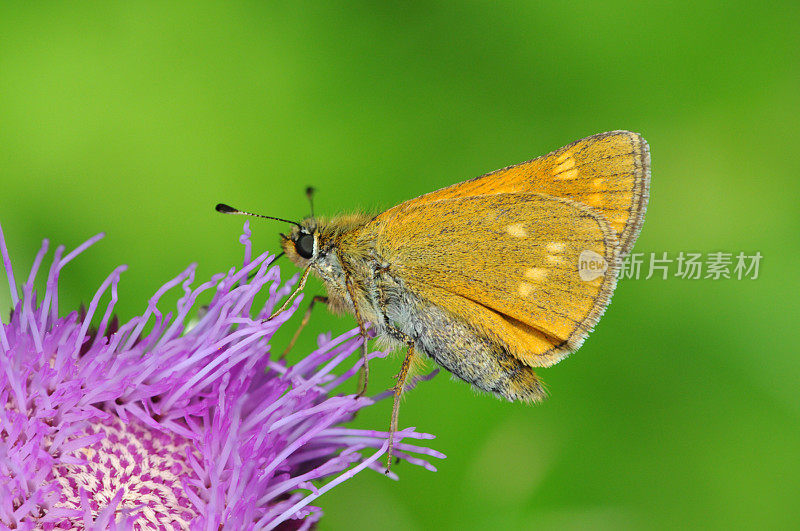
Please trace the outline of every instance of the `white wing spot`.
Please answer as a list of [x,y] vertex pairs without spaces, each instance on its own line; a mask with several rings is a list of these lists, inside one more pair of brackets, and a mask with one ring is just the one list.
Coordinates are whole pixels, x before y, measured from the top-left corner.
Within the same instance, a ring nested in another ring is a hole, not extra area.
[[518,292],[521,297],[526,297],[530,295],[534,289],[533,285],[526,282],[520,282],[518,288]]
[[506,226],[506,230],[509,235],[519,238],[524,238],[528,236],[528,234],[524,227],[523,223],[517,223]]
[[565,248],[565,244],[561,242],[552,242],[547,244],[546,249],[548,253],[558,253],[562,252]]
[[574,168],[576,164],[574,158],[570,157],[565,160],[556,166],[553,171],[554,174],[558,174]]
[[556,158],[556,164],[552,171],[553,174],[556,179],[573,179],[577,177],[579,172],[576,168],[575,170],[576,162],[571,153],[568,151]]
[[559,162],[559,164],[572,157],[572,153],[569,151],[567,151],[555,159],[558,164]]
[[574,179],[579,176],[579,170],[575,169],[569,169],[569,170],[559,173],[554,172],[554,178],[560,180],[565,180]]
[[545,280],[548,272],[547,269],[541,268],[528,268],[524,274],[526,278],[536,282],[541,282]]

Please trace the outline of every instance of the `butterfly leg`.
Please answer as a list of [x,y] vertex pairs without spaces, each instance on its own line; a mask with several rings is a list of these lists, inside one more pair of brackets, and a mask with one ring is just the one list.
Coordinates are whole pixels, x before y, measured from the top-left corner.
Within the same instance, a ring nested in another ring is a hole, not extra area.
[[313,297],[309,306],[298,328],[283,353],[281,354],[280,359],[284,359],[294,346],[302,331],[310,320],[311,313],[316,303],[319,302],[327,305],[329,301],[328,297],[318,295]]
[[301,278],[300,282],[298,286],[286,300],[280,308],[276,311],[271,314],[267,321],[271,320],[284,311],[298,294],[302,291],[305,286],[307,280],[311,270],[311,267],[307,267]]
[[369,368],[367,355],[368,351],[366,325],[361,315],[355,295],[355,289],[349,276],[346,276],[346,286],[352,302],[356,319],[358,324],[362,341],[361,351],[363,363],[359,372],[359,377],[358,396],[363,396],[366,394],[369,376]]
[[[387,464],[385,474],[390,473],[393,455],[395,434],[398,430],[398,422],[400,399],[405,388],[409,373],[416,356],[416,351],[414,339],[393,325],[388,313],[387,296],[386,290],[378,288],[378,301],[383,319],[383,325],[390,337],[407,345],[407,352],[397,376],[397,381],[393,389],[393,405],[390,423],[389,440],[387,455]],[[388,265],[375,268],[376,278],[389,271]]]
[[[413,340],[409,337],[405,335],[408,348],[406,355],[401,366],[401,370],[397,376],[397,381],[393,389],[393,406],[390,425],[389,443],[387,453],[387,465],[385,473],[388,474],[391,468],[393,454],[395,433],[398,431],[398,419],[400,399],[406,383],[411,365],[415,356],[415,350]],[[402,333],[394,329],[397,333],[402,334]]]

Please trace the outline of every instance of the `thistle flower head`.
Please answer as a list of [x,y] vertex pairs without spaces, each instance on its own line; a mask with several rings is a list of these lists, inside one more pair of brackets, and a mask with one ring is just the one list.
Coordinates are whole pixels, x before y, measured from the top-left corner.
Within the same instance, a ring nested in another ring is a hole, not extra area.
[[[355,375],[360,367],[358,328],[336,338],[321,335],[317,349],[294,365],[270,358],[270,339],[296,309],[300,301],[272,320],[266,320],[278,301],[288,294],[296,278],[283,285],[268,253],[252,258],[247,222],[241,240],[245,250],[244,264],[194,287],[195,265],[189,267],[153,294],[144,313],[121,325],[112,316],[123,266],[116,268],[97,290],[85,312],[74,311],[62,317],[58,310],[58,280],[64,266],[103,236],[97,235],[66,255],[63,245],[56,249],[41,299],[32,288],[49,245],[45,240],[19,293],[1,229],[0,248],[14,306],[8,323],[0,323],[0,525],[18,529],[134,528],[139,529],[308,529],[321,517],[321,509],[313,504],[320,495],[366,468],[382,471],[379,459],[388,446],[388,433],[346,427],[356,412],[381,398],[336,394],[338,386]],[[396,456],[433,471],[427,457],[445,457],[432,449],[400,442]],[[171,289],[183,290],[174,312],[162,313],[158,300]],[[397,433],[397,439],[429,439],[433,436],[408,428]],[[196,301],[207,290],[213,293],[211,302],[199,313]],[[254,307],[254,296],[265,289],[269,296],[263,307]]]

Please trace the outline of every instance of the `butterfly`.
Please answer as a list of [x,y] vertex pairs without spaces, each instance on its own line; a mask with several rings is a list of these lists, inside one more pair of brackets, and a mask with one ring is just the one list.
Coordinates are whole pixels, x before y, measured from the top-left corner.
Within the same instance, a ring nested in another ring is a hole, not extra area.
[[[332,311],[354,314],[363,335],[364,378],[361,392],[365,390],[368,373],[366,358],[367,322],[379,337],[396,346],[408,348],[396,381],[390,433],[396,432],[400,397],[415,359],[422,354],[473,386],[511,401],[537,402],[547,394],[533,368],[551,366],[579,348],[609,304],[622,258],[632,249],[642,226],[649,195],[650,161],[648,144],[639,134],[627,131],[613,131],[584,138],[538,158],[517,164],[411,199],[377,215],[359,213],[326,218],[313,215],[299,222],[261,216],[294,224],[290,234],[281,236],[281,245],[288,258],[304,272],[298,287],[276,314],[285,309],[313,273],[323,281],[328,297],[315,297],[313,302],[326,302]],[[219,212],[253,215],[222,204],[216,206]]]

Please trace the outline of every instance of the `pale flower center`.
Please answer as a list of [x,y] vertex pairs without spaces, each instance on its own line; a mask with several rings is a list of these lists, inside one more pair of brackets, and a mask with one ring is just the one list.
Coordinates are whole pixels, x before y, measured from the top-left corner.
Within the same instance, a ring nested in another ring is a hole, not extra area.
[[[192,448],[188,440],[178,435],[155,430],[133,419],[126,423],[116,417],[112,420],[98,420],[87,430],[86,435],[104,432],[105,436],[101,441],[77,451],[89,460],[87,465],[61,465],[54,468],[54,478],[61,487],[60,499],[56,507],[83,510],[85,506],[81,499],[81,488],[84,489],[93,518],[111,502],[120,489],[124,489],[124,495],[116,510],[116,515],[122,515],[125,509],[136,512],[135,529],[189,529],[189,524],[198,514],[186,494],[180,478],[184,476],[184,481],[198,478],[187,462],[187,454]],[[82,519],[72,519],[72,529],[83,529]]]

